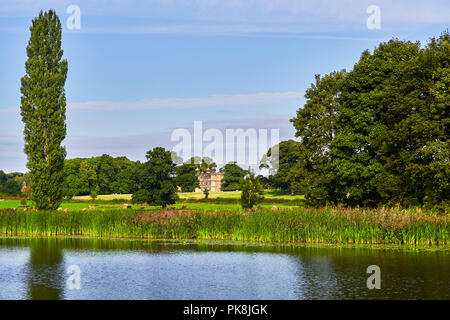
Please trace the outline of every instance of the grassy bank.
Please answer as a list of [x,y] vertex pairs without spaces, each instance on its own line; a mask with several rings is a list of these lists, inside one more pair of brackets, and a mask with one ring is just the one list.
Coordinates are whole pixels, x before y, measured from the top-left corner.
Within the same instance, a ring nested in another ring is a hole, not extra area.
[[106,237],[141,237],[175,239],[213,239],[270,242],[287,242],[345,244],[395,244],[418,245],[448,245],[450,233],[448,215],[443,216],[433,212],[419,210],[381,209],[375,210],[323,208],[319,209],[303,208],[283,208],[271,209],[262,208],[252,211],[228,210],[158,210],[141,212],[132,210],[90,211],[70,211],[66,212],[56,211],[22,211],[4,210],[0,211],[0,233],[4,235],[49,236],[64,235],[68,236],[79,235]]

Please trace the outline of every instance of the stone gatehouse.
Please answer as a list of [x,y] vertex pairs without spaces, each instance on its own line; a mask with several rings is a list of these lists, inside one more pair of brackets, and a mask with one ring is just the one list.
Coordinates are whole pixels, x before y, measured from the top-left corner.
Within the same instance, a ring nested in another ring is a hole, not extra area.
[[196,188],[194,192],[202,192],[206,189],[208,189],[210,193],[211,192],[220,192],[221,190],[221,181],[224,176],[224,172],[221,168],[217,173],[215,168],[211,169],[209,169],[204,172],[201,172],[201,171],[197,169],[197,175],[199,179],[200,188]]

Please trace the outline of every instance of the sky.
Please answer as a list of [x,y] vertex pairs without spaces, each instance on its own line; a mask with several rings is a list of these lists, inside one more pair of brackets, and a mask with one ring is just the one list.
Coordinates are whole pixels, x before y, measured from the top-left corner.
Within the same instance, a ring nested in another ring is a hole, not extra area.
[[[203,129],[217,129],[225,134],[226,129],[279,130],[279,140],[295,139],[295,130],[289,121],[304,104],[304,93],[314,80],[314,74],[324,74],[343,69],[351,70],[365,49],[373,50],[379,43],[395,38],[426,43],[430,37],[438,36],[450,26],[450,8],[448,0],[417,1],[413,0],[384,1],[346,0],[227,0],[155,0],[151,1],[99,0],[80,1],[70,0],[0,0],[0,146],[0,170],[27,172],[20,112],[20,80],[23,75],[31,20],[42,10],[55,9],[63,25],[62,46],[69,68],[65,89],[67,102],[67,136],[64,142],[68,158],[98,156],[105,154],[143,161],[148,150],[161,145],[170,150],[178,143],[170,138],[175,129],[185,129],[193,133],[194,121],[202,121]],[[74,27],[74,11],[67,10],[72,4],[80,9],[80,25]],[[367,10],[372,4],[379,8],[379,20],[372,20],[375,11]],[[374,21],[380,21],[374,29]]]

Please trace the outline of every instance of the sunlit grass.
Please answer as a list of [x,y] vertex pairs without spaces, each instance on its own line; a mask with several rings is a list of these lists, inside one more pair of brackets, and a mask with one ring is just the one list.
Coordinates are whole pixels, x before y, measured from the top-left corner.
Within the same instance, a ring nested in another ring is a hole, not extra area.
[[[102,200],[107,200],[107,201],[115,199],[126,200],[131,200],[131,194],[110,194],[108,195],[99,195],[98,194],[97,199]],[[73,197],[73,200],[87,201],[91,200],[91,197],[88,195],[84,196],[77,196]]]
[[[222,199],[234,199],[239,200],[241,195],[241,191],[226,191],[222,192],[210,192],[208,197],[211,199],[221,198]],[[273,192],[266,191],[263,196],[268,199],[273,199],[296,200],[303,200],[305,196],[301,195],[290,195],[280,194]],[[178,195],[180,198],[180,200],[186,199],[187,200],[199,200],[204,198],[204,194],[201,192],[179,192]],[[109,195],[99,195],[96,199],[103,200],[107,200],[107,201],[115,199],[126,200],[131,200],[131,194],[113,194]],[[87,201],[91,200],[90,196],[74,196],[73,200]]]

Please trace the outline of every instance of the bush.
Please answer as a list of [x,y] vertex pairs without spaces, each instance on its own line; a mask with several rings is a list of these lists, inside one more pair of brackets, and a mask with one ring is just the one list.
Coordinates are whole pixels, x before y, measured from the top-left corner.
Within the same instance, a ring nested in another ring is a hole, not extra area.
[[253,172],[250,172],[248,176],[244,178],[241,184],[241,191],[242,189],[241,198],[241,205],[243,209],[251,209],[255,205],[261,202],[263,199],[262,192],[263,194],[263,189],[259,181],[255,176]]

